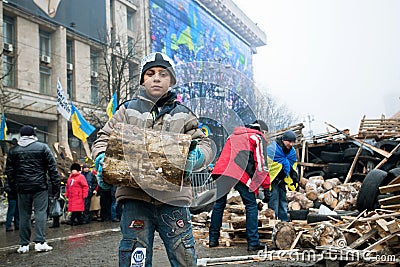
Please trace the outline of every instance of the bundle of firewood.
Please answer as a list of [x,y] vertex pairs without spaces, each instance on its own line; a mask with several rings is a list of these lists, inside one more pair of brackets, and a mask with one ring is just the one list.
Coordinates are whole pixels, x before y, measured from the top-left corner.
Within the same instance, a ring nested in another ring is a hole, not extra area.
[[173,191],[179,191],[186,181],[184,181],[184,169],[191,141],[190,135],[144,129],[133,125],[118,123],[115,127],[114,131],[110,135],[103,166],[103,177],[104,181],[110,184],[115,184],[145,189],[151,189]]
[[312,208],[316,201],[336,210],[347,210],[351,209],[355,206],[357,195],[361,185],[359,182],[354,183],[342,184],[338,178],[333,178],[325,180],[322,176],[315,176],[308,179],[304,178],[300,179],[300,190],[297,192],[287,192],[288,206],[289,210],[296,210]]

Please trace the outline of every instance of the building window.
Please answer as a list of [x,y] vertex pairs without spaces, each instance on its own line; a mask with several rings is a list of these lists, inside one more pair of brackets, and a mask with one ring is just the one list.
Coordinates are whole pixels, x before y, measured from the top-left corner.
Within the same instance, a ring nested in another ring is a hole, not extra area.
[[3,86],[9,87],[13,87],[14,85],[14,72],[13,57],[6,55],[3,54],[3,75],[2,82]]
[[128,36],[128,42],[127,40],[128,50],[128,54],[131,56],[135,55],[134,54],[134,39],[132,37]]
[[67,57],[67,63],[73,63],[73,45],[71,40],[67,40],[67,49],[66,53]]
[[96,79],[92,78],[91,81],[91,103],[95,105],[99,104],[99,92],[98,83]]
[[91,50],[90,53],[90,58],[91,78],[91,103],[95,105],[99,103],[99,89],[97,77],[98,77],[98,53],[95,51]]
[[40,67],[40,93],[48,95],[51,95],[51,69],[47,67],[41,66]]
[[69,73],[68,71],[67,76],[67,89],[68,99],[73,99],[73,82],[72,73]]
[[135,30],[133,29],[134,21],[134,11],[129,9],[127,11],[127,29],[131,31]]
[[40,56],[46,56],[50,57],[51,53],[51,38],[50,33],[42,31],[40,31],[39,34],[39,48]]
[[70,99],[74,99],[73,90],[73,68],[74,70],[73,61],[73,44],[71,40],[67,40],[66,46],[67,72],[67,90],[68,98]]
[[13,45],[14,43],[14,19],[10,17],[6,16],[4,16],[3,19],[3,43],[5,43]]

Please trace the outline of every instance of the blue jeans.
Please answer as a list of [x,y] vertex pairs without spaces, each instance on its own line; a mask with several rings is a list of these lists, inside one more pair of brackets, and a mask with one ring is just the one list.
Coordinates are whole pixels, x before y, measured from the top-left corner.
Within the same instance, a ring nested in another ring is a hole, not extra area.
[[6,218],[6,230],[11,230],[12,224],[13,219],[14,221],[14,228],[15,230],[19,229],[19,218],[18,203],[17,199],[8,199],[8,208]]
[[36,243],[42,243],[46,241],[45,236],[47,218],[48,198],[48,191],[44,190],[36,193],[29,194],[18,194],[19,215],[20,219],[20,227],[19,231],[20,243],[21,246],[29,245],[30,241],[31,233],[31,223],[32,207],[34,210],[35,223],[34,232],[34,236],[33,241]]
[[276,218],[281,220],[282,221],[289,221],[288,214],[287,209],[288,211],[288,204],[286,196],[286,188],[284,188],[273,182],[272,186],[271,195],[268,205],[269,208],[275,211],[275,216]]
[[111,219],[114,220],[116,219],[120,220],[122,212],[122,206],[119,202],[118,204],[115,197],[112,197],[111,212]]
[[[258,212],[256,198],[255,193],[250,190],[247,186],[240,182],[236,181],[234,187],[239,193],[245,206],[246,212],[246,237],[248,246],[256,246],[260,244],[259,240],[258,227]],[[227,194],[225,194],[217,199],[213,208],[211,219],[211,222],[209,230],[209,242],[218,242],[220,235],[220,229],[222,225],[222,219],[224,210],[226,206]],[[219,191],[219,179],[229,179],[234,180],[231,178],[222,176],[217,179],[217,191]],[[226,188],[221,189],[226,192]],[[219,196],[218,192],[216,196]]]
[[165,246],[170,265],[174,267],[183,266],[197,266],[194,245],[194,240],[189,209],[186,207],[179,207],[166,204],[157,205],[150,203],[137,200],[128,200],[123,202],[122,213],[120,225],[122,236],[119,248],[119,266],[131,266],[131,257],[134,263],[139,264],[143,263],[142,259],[144,258],[145,262],[144,266],[148,267],[152,266],[152,255],[154,236],[155,231],[158,232]]

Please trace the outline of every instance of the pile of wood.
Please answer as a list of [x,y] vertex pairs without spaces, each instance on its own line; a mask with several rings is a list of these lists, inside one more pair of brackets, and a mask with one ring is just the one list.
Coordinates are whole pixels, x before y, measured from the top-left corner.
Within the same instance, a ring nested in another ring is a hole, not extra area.
[[390,138],[396,138],[400,137],[400,119],[387,119],[383,116],[379,119],[365,119],[365,115],[361,121],[357,138],[361,139],[372,138],[378,140]]
[[110,136],[107,148],[105,154],[105,158],[103,166],[103,177],[104,181],[110,184],[115,184],[145,189],[147,188],[151,189],[171,191],[180,191],[184,183],[184,169],[191,142],[191,135],[157,131],[145,129],[132,125],[118,123]]
[[303,123],[298,123],[300,124],[293,125],[275,132],[268,133],[267,138],[268,142],[274,141],[277,138],[282,136],[284,132],[288,130],[292,130],[296,135],[296,143],[299,144],[302,139],[303,141],[304,136],[302,133],[302,129],[305,127]]
[[315,202],[322,203],[331,208],[337,210],[351,210],[355,208],[357,194],[361,185],[361,182],[342,184],[338,178],[333,178],[325,180],[322,176],[315,176],[307,179],[302,177],[300,180],[300,188],[298,192],[287,192],[288,206],[289,210],[309,209],[315,206]]

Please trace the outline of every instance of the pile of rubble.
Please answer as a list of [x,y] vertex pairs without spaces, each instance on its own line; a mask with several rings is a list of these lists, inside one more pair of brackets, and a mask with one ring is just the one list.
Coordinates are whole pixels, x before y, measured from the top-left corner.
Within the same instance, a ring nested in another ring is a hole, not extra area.
[[[293,262],[295,254],[303,258],[296,258],[297,262],[304,261],[306,265],[322,260],[339,260],[361,266],[378,264],[395,265],[400,263],[400,125],[400,119],[387,119],[383,117],[378,120],[367,120],[363,117],[358,135],[352,136],[348,130],[340,130],[329,124],[335,131],[314,137],[310,142],[305,140],[301,134],[302,124],[293,126],[268,136],[269,141],[280,136],[287,129],[295,130],[298,137],[297,151],[299,156],[300,176],[300,186],[298,192],[287,192],[290,222],[282,222],[274,218],[274,212],[268,208],[266,204],[259,202],[259,228],[260,240],[268,245],[268,250],[256,256],[247,256],[245,260],[256,261],[276,260]],[[238,195],[229,195],[224,214],[220,242],[226,246],[243,243],[247,243],[245,227],[246,223],[245,208]],[[208,242],[208,228],[210,221],[211,212],[204,212],[197,215],[192,215],[195,237],[206,246]],[[313,259],[304,259],[304,255],[307,251],[313,255]]]

